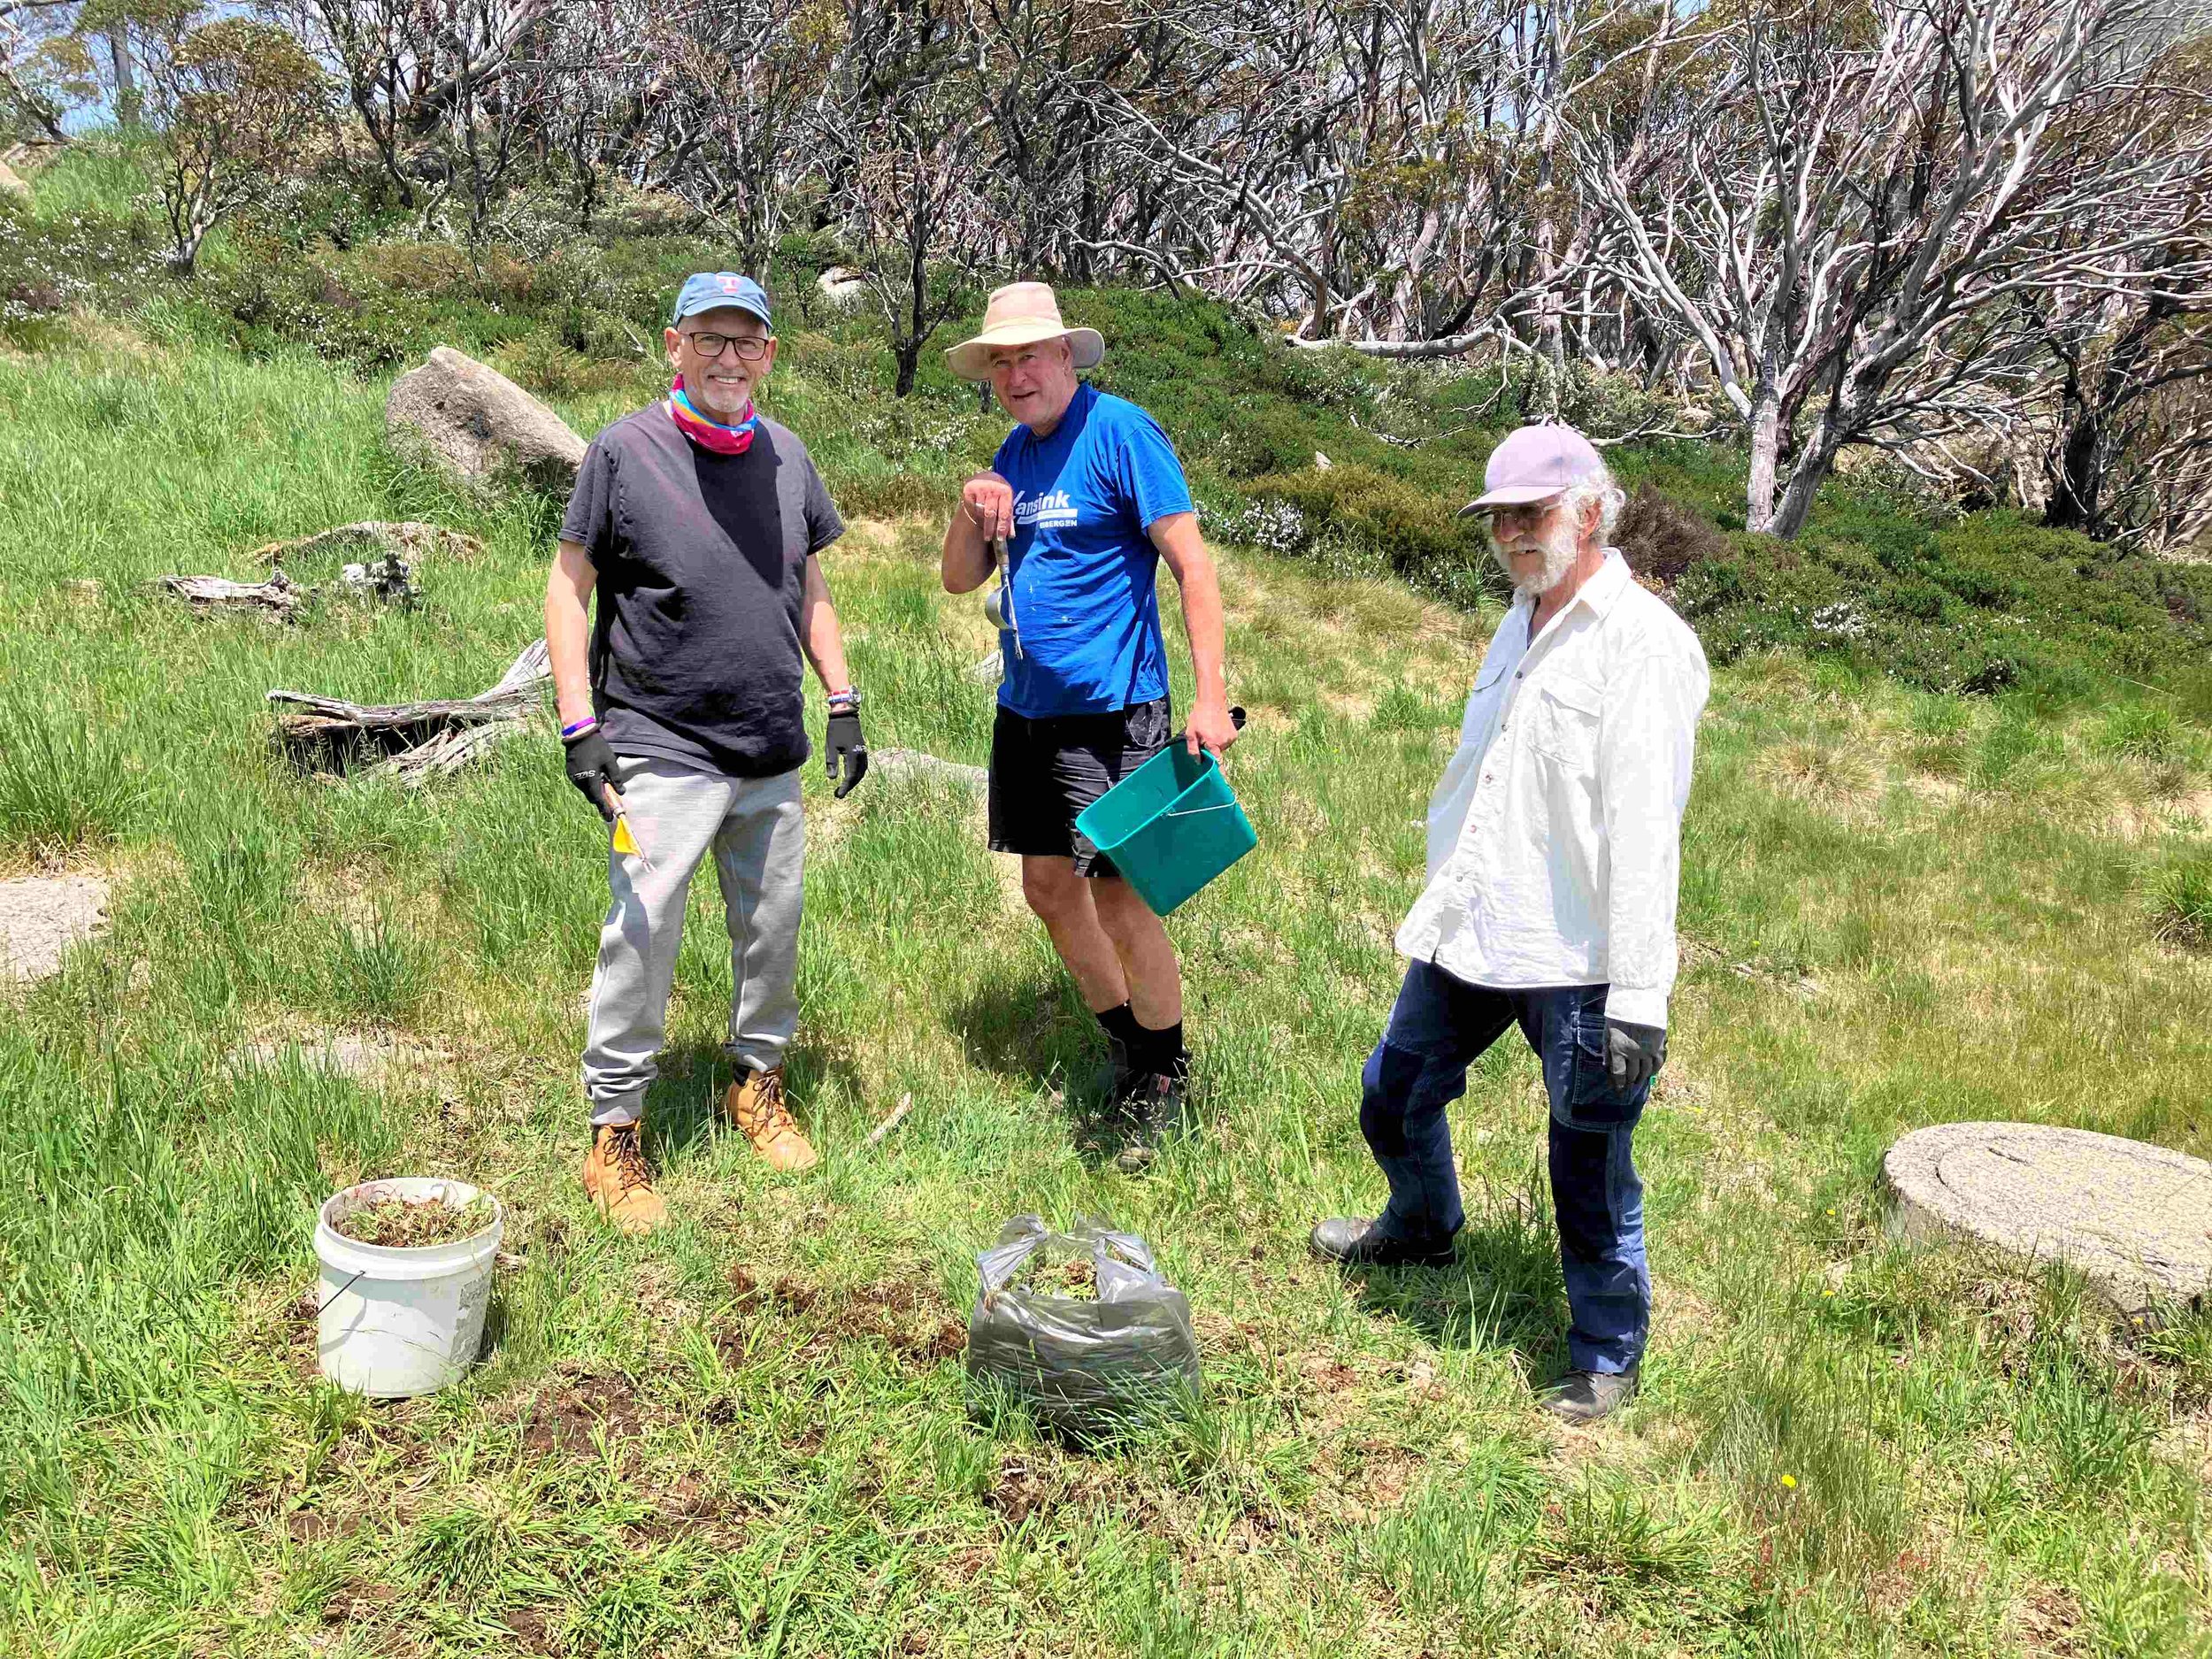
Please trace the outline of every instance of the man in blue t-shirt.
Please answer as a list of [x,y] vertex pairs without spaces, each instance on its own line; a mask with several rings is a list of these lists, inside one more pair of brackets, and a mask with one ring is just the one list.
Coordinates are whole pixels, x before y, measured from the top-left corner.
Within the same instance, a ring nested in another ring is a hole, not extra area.
[[1166,434],[1146,411],[1078,379],[1104,351],[1096,330],[1064,327],[1049,286],[1022,281],[992,294],[980,334],[946,353],[956,374],[987,383],[1018,424],[998,449],[992,470],[971,479],[943,539],[942,579],[949,593],[970,592],[993,575],[995,540],[1005,538],[1010,557],[993,603],[1005,659],[988,778],[989,846],[1022,857],[1024,893],[1109,1038],[1124,1169],[1145,1168],[1159,1135],[1179,1118],[1187,1069],[1178,959],[1162,923],[1074,825],[1079,813],[1171,741],[1168,668],[1155,584],[1163,557],[1178,581],[1197,688],[1184,741],[1219,756],[1236,741],[1224,683],[1222,608],[1217,572],[1202,539],[1183,472]]

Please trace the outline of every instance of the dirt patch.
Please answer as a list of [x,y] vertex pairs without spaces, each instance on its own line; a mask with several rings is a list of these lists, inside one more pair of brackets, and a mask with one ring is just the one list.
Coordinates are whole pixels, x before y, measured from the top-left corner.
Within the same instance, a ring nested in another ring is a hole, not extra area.
[[626,1540],[634,1546],[653,1546],[680,1535],[702,1536],[719,1545],[734,1544],[741,1532],[744,1521],[757,1511],[758,1507],[741,1499],[733,1500],[709,1491],[698,1475],[686,1474],[658,1491],[651,1512],[625,1529]]
[[2010,1622],[2022,1639],[2024,1651],[2045,1655],[2072,1655],[2092,1651],[2085,1634],[2088,1621],[2081,1604],[2071,1591],[2057,1584],[2045,1583],[2035,1586],[2014,1602]]
[[1002,1517],[1010,1528],[1019,1526],[1033,1512],[1057,1506],[1063,1485],[1018,1460],[1006,1463],[985,1497],[985,1502]]
[[37,980],[58,972],[65,949],[105,930],[111,885],[104,876],[71,875],[50,877],[27,877],[0,882],[0,979]]
[[288,1534],[295,1543],[311,1545],[350,1536],[360,1529],[364,1519],[359,1514],[351,1512],[338,1514],[303,1508],[291,1512],[286,1522]]
[[594,1448],[595,1433],[603,1433],[611,1446],[635,1439],[646,1425],[649,1417],[628,1380],[618,1374],[573,1377],[535,1396],[525,1409],[522,1443],[525,1451],[540,1456]]
[[372,1082],[432,1070],[449,1058],[443,1051],[412,1043],[387,1033],[333,1032],[311,1025],[266,1033],[233,1050],[233,1064],[270,1069],[280,1067],[291,1055],[304,1067]]
[[558,1611],[529,1608],[506,1610],[501,1617],[520,1652],[534,1655],[553,1655],[562,1651],[556,1644],[552,1631]]
[[[879,1342],[904,1363],[926,1370],[962,1353],[968,1337],[965,1323],[950,1317],[941,1297],[930,1288],[910,1280],[888,1279],[849,1290],[824,1290],[786,1279],[763,1283],[740,1266],[727,1275],[742,1309],[818,1323],[821,1328],[798,1350],[803,1356],[821,1355],[844,1340]],[[733,1333],[717,1338],[717,1348],[727,1355],[741,1350],[741,1339]]]
[[389,1585],[351,1578],[330,1596],[321,1609],[322,1619],[327,1624],[374,1623],[386,1615],[399,1600],[399,1592]]
[[487,1229],[494,1220],[495,1210],[489,1198],[480,1194],[463,1204],[455,1205],[440,1197],[414,1202],[400,1197],[384,1198],[353,1210],[336,1218],[334,1229],[347,1239],[374,1246],[402,1248],[420,1248],[464,1240]]
[[295,1299],[287,1308],[284,1326],[284,1343],[290,1369],[304,1382],[319,1385],[324,1379],[320,1370],[319,1343],[319,1322],[320,1308],[318,1291],[311,1290]]

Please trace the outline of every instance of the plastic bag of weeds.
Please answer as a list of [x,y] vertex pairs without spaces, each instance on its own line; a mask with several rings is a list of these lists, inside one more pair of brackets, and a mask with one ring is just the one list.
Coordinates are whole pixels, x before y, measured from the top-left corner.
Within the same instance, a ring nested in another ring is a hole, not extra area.
[[971,1380],[1010,1394],[1050,1426],[1080,1439],[1104,1439],[1156,1417],[1194,1396],[1201,1376],[1187,1299],[1163,1278],[1144,1240],[1086,1219],[1058,1233],[1033,1214],[1009,1220],[995,1246],[978,1256],[981,1287],[971,1319],[967,1368]]

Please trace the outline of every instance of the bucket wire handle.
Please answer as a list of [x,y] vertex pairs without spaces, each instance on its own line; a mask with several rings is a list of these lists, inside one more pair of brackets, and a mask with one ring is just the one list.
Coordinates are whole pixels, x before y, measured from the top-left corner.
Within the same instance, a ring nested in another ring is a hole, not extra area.
[[[1159,816],[1164,818],[1177,818],[1232,810],[1235,806],[1233,802],[1216,805],[1179,810],[1170,808],[1163,810]],[[1240,732],[1246,726],[1248,718],[1246,710],[1241,705],[1233,707],[1230,711],[1233,726]],[[1170,740],[1171,746],[1187,742],[1187,729]],[[1216,757],[1217,769],[1220,764],[1219,758]]]

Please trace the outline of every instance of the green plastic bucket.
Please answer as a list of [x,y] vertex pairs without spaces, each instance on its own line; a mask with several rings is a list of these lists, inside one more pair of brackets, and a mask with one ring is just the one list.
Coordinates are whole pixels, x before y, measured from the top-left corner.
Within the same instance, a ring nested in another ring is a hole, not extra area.
[[1179,740],[1145,763],[1079,815],[1075,827],[1102,851],[1156,914],[1167,915],[1256,846],[1256,835],[1211,753],[1192,757]]

